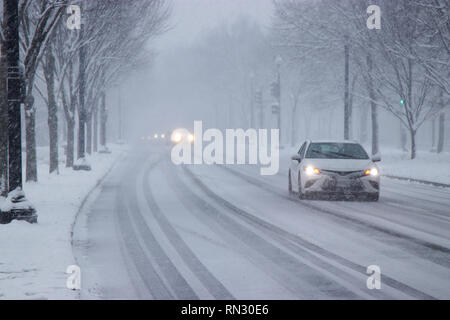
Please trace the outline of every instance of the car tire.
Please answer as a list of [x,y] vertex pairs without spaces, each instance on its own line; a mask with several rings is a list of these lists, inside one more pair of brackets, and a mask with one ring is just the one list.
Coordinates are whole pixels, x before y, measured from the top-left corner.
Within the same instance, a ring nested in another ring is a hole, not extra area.
[[289,168],[288,175],[288,188],[289,194],[292,194],[293,193],[292,184],[291,175],[291,171]]
[[305,195],[302,190],[301,178],[301,174],[299,172],[298,179],[298,198],[302,200],[305,199]]
[[369,194],[367,197],[368,201],[373,202],[377,202],[379,199],[379,192],[378,192],[374,194]]

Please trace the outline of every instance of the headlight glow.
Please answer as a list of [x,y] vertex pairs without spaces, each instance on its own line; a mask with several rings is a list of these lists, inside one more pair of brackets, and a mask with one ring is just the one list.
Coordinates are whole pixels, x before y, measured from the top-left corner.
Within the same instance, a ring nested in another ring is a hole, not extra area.
[[154,138],[157,139],[158,138],[158,134],[154,134]]
[[194,140],[194,136],[191,134],[188,135],[188,140],[191,142],[195,141]]
[[365,170],[364,174],[367,176],[369,175],[374,176],[378,176],[379,173],[377,168],[373,168]]
[[320,174],[320,170],[311,166],[309,166],[305,168],[305,171],[308,176],[311,176],[316,174]]
[[182,138],[183,137],[179,134],[175,134],[173,138],[173,141],[176,142],[180,142]]

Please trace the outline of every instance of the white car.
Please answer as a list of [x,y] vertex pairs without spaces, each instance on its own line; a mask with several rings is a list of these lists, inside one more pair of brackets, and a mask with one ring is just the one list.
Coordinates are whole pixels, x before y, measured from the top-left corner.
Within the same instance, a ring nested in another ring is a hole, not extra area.
[[316,198],[324,195],[329,198],[334,198],[338,196],[361,196],[370,201],[379,201],[380,183],[379,170],[375,163],[381,160],[379,156],[374,156],[370,158],[365,150],[359,143],[345,140],[343,141],[308,141],[302,145],[297,154],[292,156],[288,177],[288,187],[290,192],[298,191],[299,198],[303,199],[308,198]]

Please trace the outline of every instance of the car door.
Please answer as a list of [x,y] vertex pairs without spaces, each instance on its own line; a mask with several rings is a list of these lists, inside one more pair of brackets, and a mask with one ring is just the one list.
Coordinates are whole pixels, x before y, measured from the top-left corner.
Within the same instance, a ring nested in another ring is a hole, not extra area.
[[[299,161],[291,159],[291,167],[290,165],[291,171],[291,178],[294,185],[297,185],[298,179],[298,175],[301,165],[301,161]],[[307,143],[305,141],[297,153],[303,159],[304,156]]]

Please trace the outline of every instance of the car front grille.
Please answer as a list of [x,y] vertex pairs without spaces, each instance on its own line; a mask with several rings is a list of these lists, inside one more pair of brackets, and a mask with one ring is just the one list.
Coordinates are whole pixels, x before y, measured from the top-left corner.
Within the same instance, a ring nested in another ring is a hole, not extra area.
[[322,173],[327,173],[333,175],[343,176],[348,176],[363,175],[364,173],[364,172],[360,170],[356,171],[341,171],[325,170],[321,170]]

